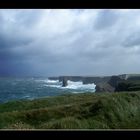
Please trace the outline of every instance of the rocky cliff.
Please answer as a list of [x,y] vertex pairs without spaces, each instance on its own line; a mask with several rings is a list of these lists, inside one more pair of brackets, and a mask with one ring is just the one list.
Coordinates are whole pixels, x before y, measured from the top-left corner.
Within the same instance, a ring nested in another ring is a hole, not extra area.
[[57,80],[62,81],[62,86],[64,86],[64,87],[68,85],[67,81],[70,80],[75,82],[77,81],[81,81],[84,83],[82,84],[87,84],[94,83],[96,86],[96,92],[114,92],[116,87],[117,87],[118,83],[123,82],[129,80],[129,81],[132,80],[140,80],[140,76],[138,73],[137,75],[131,74],[122,74],[122,75],[106,76],[65,76],[53,77],[49,77],[50,80]]
[[82,81],[84,85],[85,84],[89,84],[92,83],[97,84],[103,82],[108,82],[110,78],[110,76],[100,77],[96,77],[82,76],[62,76],[58,77],[59,81],[63,81],[63,79],[65,79],[70,80],[75,82],[78,81]]
[[106,82],[102,83],[100,83],[96,85],[95,90],[96,88],[96,92],[114,92],[115,90],[115,88],[111,86],[111,85]]
[[117,86],[119,82],[125,81],[125,77],[123,77],[119,75],[117,76],[113,76],[109,77],[109,79],[104,82],[102,81],[96,85],[96,92],[114,92],[116,90],[116,86]]

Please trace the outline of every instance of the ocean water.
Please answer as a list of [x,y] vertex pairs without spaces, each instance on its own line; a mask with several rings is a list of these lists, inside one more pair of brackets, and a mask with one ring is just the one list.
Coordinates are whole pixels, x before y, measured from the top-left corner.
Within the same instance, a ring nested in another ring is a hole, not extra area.
[[68,81],[68,86],[66,87],[62,87],[62,82],[60,82],[57,80],[50,80],[46,78],[0,78],[0,103],[2,103],[15,100],[27,99],[30,100],[44,97],[51,96],[57,96],[63,94],[70,93],[77,94],[85,92],[95,92],[95,87],[96,85],[94,83],[90,84],[83,85],[82,82],[82,81],[75,82],[71,81]]

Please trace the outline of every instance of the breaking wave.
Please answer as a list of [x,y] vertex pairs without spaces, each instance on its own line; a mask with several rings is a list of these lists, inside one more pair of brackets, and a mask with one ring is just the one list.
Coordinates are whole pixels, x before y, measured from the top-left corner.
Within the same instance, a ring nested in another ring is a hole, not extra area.
[[51,84],[59,83],[59,80],[52,80],[46,79],[43,79],[39,80],[35,80],[38,82],[42,82],[46,83]]
[[58,83],[60,81],[58,80],[51,80],[47,79],[46,82],[49,83]]
[[93,89],[94,90],[96,85],[94,83],[90,84],[83,84],[83,82],[82,81],[76,82],[75,82],[68,80],[68,86],[64,87],[61,88],[75,89],[84,89],[82,90],[89,89]]
[[[76,82],[68,80],[68,86],[64,87],[62,87],[62,82],[57,81],[57,79],[54,83],[54,80],[49,80],[49,83],[53,83],[51,84],[47,84],[44,86],[51,87],[62,89],[75,90],[74,92],[77,93],[83,91],[83,92],[86,91],[90,91],[94,92],[95,90],[96,85],[94,83],[90,84],[83,84],[83,82],[81,81]],[[56,83],[58,84],[53,84]]]

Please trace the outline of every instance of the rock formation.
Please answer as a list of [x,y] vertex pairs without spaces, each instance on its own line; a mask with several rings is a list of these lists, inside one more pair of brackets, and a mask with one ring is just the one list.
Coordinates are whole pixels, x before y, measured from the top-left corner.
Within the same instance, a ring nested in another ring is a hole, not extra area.
[[78,81],[82,81],[84,85],[85,84],[87,84],[94,83],[96,85],[95,89],[96,87],[96,92],[113,92],[117,91],[115,90],[118,86],[118,83],[128,81],[140,80],[140,74],[121,74],[123,75],[111,76],[63,76],[55,77],[51,77],[48,79],[56,80],[56,79],[60,81],[61,83],[62,81],[62,86],[65,87],[68,85],[67,81],[70,80],[75,82]]
[[115,90],[116,89],[109,84],[110,83],[105,82],[104,83],[100,83],[96,85],[95,89],[96,91],[94,92],[114,92]]
[[62,83],[62,87],[66,87],[68,84],[67,79],[65,78],[63,78]]
[[118,76],[112,76],[108,82],[108,85],[109,83],[112,87],[116,87],[119,82],[125,81],[126,80],[122,79]]

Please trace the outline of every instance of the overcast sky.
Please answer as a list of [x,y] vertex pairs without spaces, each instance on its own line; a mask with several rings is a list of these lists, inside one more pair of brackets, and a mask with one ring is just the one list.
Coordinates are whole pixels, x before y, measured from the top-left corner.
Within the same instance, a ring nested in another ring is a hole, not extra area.
[[53,10],[49,9],[15,10],[1,10],[0,11],[0,76],[47,76],[70,75],[108,75],[128,73],[140,73],[140,10],[124,10],[118,9],[114,10],[100,9],[101,10],[92,9],[88,10],[64,9]]

